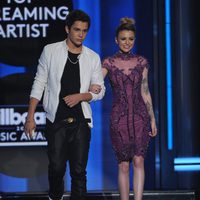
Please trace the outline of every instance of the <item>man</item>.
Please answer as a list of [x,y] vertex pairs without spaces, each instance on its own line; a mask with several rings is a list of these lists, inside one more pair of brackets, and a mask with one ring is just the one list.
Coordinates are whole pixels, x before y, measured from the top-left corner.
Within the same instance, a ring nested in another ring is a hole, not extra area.
[[[91,127],[93,126],[91,109],[89,103],[90,101],[102,99],[104,95],[105,90],[101,68],[101,62],[99,56],[93,51],[82,44],[86,36],[90,26],[90,17],[84,12],[80,10],[74,10],[68,14],[66,21],[66,25],[65,29],[67,33],[67,40],[51,44],[45,46],[41,55],[31,93],[27,118],[25,125],[25,131],[31,138],[35,128],[34,115],[37,105],[41,98],[44,91],[43,106],[46,113],[47,120],[45,136],[47,137],[49,165],[48,171],[49,183],[49,198],[54,200],[63,199],[64,187],[64,183],[63,178],[65,174],[66,166],[66,161],[69,161],[71,180],[71,200],[81,200],[85,199],[86,191],[86,167],[88,158],[88,154],[90,142]],[[95,94],[88,91],[91,84],[98,84],[102,87]]]

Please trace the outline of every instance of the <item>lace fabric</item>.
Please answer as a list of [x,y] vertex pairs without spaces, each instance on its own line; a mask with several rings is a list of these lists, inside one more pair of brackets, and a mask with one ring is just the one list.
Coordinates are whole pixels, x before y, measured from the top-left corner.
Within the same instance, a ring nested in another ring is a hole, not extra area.
[[108,74],[113,91],[113,102],[111,114],[110,119],[110,129],[111,139],[114,151],[118,162],[124,161],[128,161],[133,158],[134,155],[138,155],[145,156],[150,138],[148,134],[150,123],[149,116],[145,104],[141,95],[141,91],[142,75],[144,68],[149,68],[148,61],[144,57],[130,53],[126,54],[124,53],[118,52],[111,57],[106,58],[103,62],[102,66],[108,70]]

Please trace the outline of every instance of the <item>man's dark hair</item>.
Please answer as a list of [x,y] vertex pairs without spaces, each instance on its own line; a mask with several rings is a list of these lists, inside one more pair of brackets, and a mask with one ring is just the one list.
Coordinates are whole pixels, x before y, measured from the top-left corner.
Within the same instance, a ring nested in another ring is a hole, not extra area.
[[67,15],[66,20],[66,25],[70,30],[71,26],[75,23],[75,21],[87,22],[88,24],[88,30],[90,27],[90,18],[88,14],[81,10],[74,10],[72,11]]

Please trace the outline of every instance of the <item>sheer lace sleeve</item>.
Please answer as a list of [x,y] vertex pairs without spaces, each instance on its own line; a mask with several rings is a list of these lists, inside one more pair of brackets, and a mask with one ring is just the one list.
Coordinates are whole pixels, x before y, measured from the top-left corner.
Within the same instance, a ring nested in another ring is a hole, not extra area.
[[144,69],[145,68],[149,69],[150,67],[150,65],[147,59],[141,56],[140,55],[139,61],[140,59],[141,67],[142,65]]
[[102,68],[106,68],[109,72],[110,66],[109,59],[107,58],[103,60],[102,63]]

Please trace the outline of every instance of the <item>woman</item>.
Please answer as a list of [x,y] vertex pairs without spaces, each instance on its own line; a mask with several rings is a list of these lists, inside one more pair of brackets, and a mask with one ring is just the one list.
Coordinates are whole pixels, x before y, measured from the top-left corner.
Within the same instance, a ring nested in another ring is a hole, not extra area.
[[[113,92],[113,102],[110,120],[110,132],[112,145],[118,162],[118,181],[121,200],[129,200],[129,164],[133,160],[134,179],[133,178],[134,188],[134,200],[141,200],[143,192],[145,174],[144,171],[144,160],[150,138],[156,136],[157,132],[151,97],[148,86],[148,73],[149,65],[147,61],[144,57],[131,53],[135,40],[136,30],[134,20],[129,18],[122,18],[119,26],[116,31],[116,36],[115,41],[119,47],[119,51],[111,57],[106,58],[103,62],[102,68],[104,77],[108,74]],[[93,85],[90,90],[97,93],[102,89],[97,85]]]

